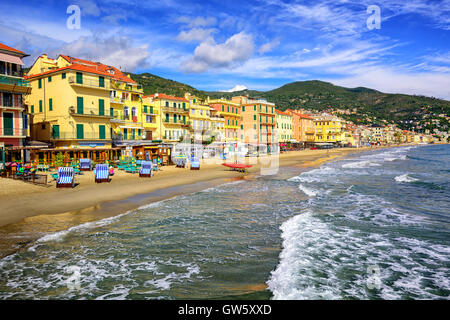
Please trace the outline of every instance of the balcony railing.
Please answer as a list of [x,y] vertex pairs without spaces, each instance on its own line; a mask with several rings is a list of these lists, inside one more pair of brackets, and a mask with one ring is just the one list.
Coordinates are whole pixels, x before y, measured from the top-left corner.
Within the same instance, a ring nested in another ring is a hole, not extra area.
[[24,87],[31,87],[31,85],[29,81],[19,78],[9,77],[11,76],[0,75],[0,83],[3,84],[19,86]]
[[163,118],[163,122],[167,124],[176,124],[185,125],[189,125],[188,121],[179,120],[175,120],[171,118],[169,119],[165,118],[164,120]]
[[12,128],[2,128],[4,129],[0,129],[0,135],[6,136],[17,137],[24,136],[28,136],[28,129]]
[[112,136],[112,140],[117,142],[118,141],[126,141],[143,140],[142,135],[138,135],[137,133],[133,136],[131,133],[126,136],[125,136],[122,134],[117,134]]
[[87,116],[102,117],[106,117],[111,118],[109,110],[104,109],[101,113],[99,108],[88,108],[84,107],[80,109],[74,107],[70,107],[69,109],[69,113],[73,116]]
[[104,133],[100,132],[82,132],[84,133],[76,132],[53,132],[51,135],[51,140],[106,140],[104,141],[110,140],[110,136],[109,133],[105,132]]
[[114,97],[110,97],[110,101],[111,103],[124,104],[126,100],[124,98]]
[[163,106],[163,111],[168,112],[183,113],[187,113],[190,111],[186,108],[179,108]]
[[133,116],[129,114],[124,114],[116,112],[115,112],[113,117],[111,117],[113,121],[114,120],[127,121],[131,121],[136,123],[139,122],[139,118],[137,116]]
[[97,88],[107,90],[109,90],[109,83],[106,82],[106,81],[102,83],[101,84],[99,80],[89,79],[85,79],[84,77],[81,81],[77,81],[76,77],[74,76],[72,76],[68,78],[69,83],[73,85],[77,85],[86,87]]

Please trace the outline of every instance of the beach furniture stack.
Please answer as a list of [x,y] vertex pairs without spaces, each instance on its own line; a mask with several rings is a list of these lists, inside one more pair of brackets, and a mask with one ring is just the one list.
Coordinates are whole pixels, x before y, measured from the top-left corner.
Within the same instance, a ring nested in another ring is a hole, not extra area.
[[192,157],[191,160],[191,170],[200,170],[200,162],[199,158],[195,157]]
[[110,182],[109,175],[109,168],[107,164],[97,164],[95,170],[95,183],[97,183]]
[[81,159],[79,160],[80,164],[80,170],[83,171],[91,171],[91,159]]
[[72,167],[60,167],[58,170],[58,178],[56,183],[56,187],[59,188],[72,188],[75,186],[74,171]]
[[151,161],[143,161],[141,167],[139,174],[140,177],[152,177],[153,171],[152,167],[153,165]]

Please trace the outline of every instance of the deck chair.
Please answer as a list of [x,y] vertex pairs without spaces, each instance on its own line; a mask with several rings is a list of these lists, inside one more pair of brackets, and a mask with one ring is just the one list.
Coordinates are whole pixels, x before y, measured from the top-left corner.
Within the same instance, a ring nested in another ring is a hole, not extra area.
[[200,162],[198,158],[194,157],[192,157],[191,160],[191,170],[200,170]]
[[95,183],[110,182],[109,175],[109,168],[107,164],[97,164],[95,170]]
[[83,171],[91,171],[91,159],[81,159],[79,160],[80,164],[80,170]]
[[153,165],[151,161],[143,161],[142,164],[141,168],[139,172],[139,176],[142,177],[152,177],[153,173],[152,167]]
[[75,186],[74,171],[72,167],[60,167],[58,170],[58,178],[56,183],[56,187],[59,188],[72,188]]

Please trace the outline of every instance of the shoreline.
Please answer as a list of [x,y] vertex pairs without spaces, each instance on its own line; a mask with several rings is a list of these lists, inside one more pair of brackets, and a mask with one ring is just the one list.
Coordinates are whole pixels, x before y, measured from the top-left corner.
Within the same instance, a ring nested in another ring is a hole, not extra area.
[[[137,209],[143,206],[177,196],[196,192],[235,181],[253,179],[260,175],[261,163],[263,159],[258,159],[258,164],[254,165],[246,175],[228,170],[218,164],[202,164],[200,171],[193,171],[172,167],[163,167],[161,172],[157,172],[153,178],[147,179],[140,178],[136,175],[116,173],[110,184],[98,184],[87,182],[94,176],[91,172],[81,179],[80,184],[75,189],[61,190],[54,187],[47,188],[32,186],[37,188],[41,188],[18,194],[0,195],[0,259],[30,245],[35,241],[45,235],[62,231],[87,223],[101,220],[121,215]],[[293,151],[279,155],[279,167],[296,167],[302,170],[318,167],[324,163],[336,160],[352,154],[385,148],[396,148],[395,147],[363,148],[356,149],[350,148],[323,150],[311,150]],[[13,181],[23,185],[22,181]],[[23,196],[30,198],[24,201]]]

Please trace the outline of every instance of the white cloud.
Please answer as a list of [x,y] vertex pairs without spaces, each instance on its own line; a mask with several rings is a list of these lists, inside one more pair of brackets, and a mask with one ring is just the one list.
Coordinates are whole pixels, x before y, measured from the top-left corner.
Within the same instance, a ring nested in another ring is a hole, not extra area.
[[213,28],[206,29],[198,28],[193,28],[193,29],[186,31],[181,31],[177,37],[177,40],[184,42],[191,42],[196,41],[200,42],[207,41],[211,36],[211,34],[217,32],[217,30]]
[[147,46],[133,47],[129,39],[125,37],[111,37],[102,39],[90,37],[83,37],[73,42],[69,43],[58,49],[58,53],[70,55],[79,58],[95,61],[114,66],[128,72],[133,72],[139,67],[144,67],[146,59],[148,58],[150,54],[147,49]]
[[80,6],[82,16],[83,15],[89,15],[97,17],[100,16],[101,12],[100,8],[97,6],[96,2],[95,2],[91,0],[76,0],[75,3],[76,4]]
[[274,39],[274,40],[263,45],[259,48],[259,53],[261,54],[272,51],[272,50],[280,44],[280,40],[278,39]]
[[182,16],[177,19],[178,22],[185,24],[189,27],[193,28],[198,27],[206,27],[215,25],[217,23],[217,19],[214,17],[196,17]]
[[187,61],[182,69],[186,72],[193,73],[199,73],[204,72],[212,68],[229,68],[246,61],[253,55],[254,50],[254,46],[252,37],[242,32],[234,35],[221,44],[216,44],[213,39],[203,42],[195,49],[194,56]]

